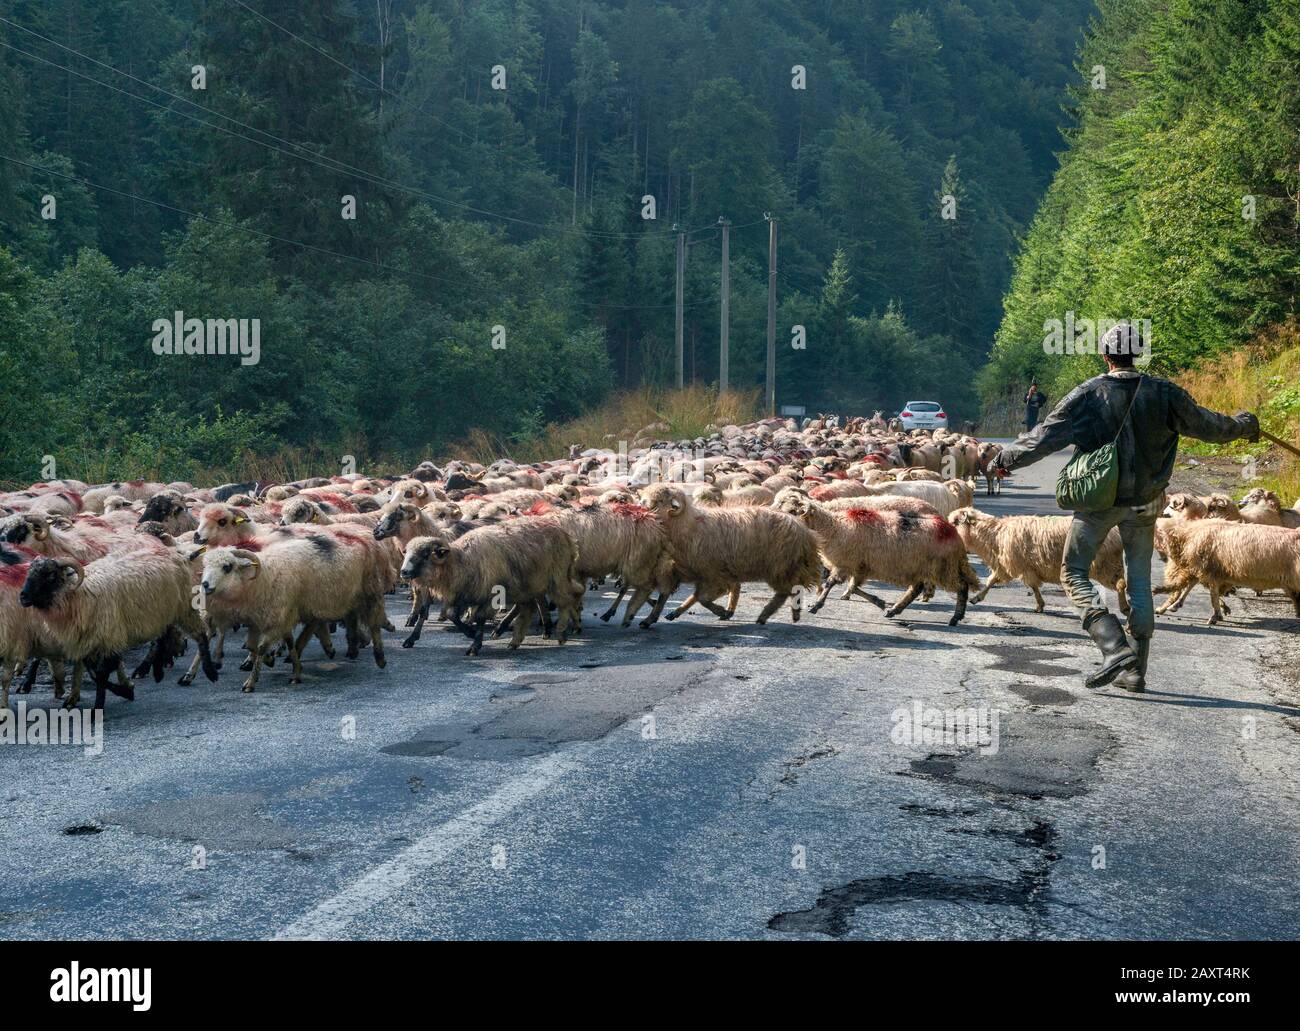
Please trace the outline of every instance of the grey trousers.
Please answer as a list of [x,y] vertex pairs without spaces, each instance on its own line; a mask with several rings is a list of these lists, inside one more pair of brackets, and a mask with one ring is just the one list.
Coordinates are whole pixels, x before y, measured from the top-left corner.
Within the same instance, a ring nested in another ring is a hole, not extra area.
[[1140,508],[1121,506],[1097,512],[1075,512],[1067,539],[1062,564],[1062,581],[1065,591],[1082,618],[1097,610],[1107,609],[1089,574],[1093,560],[1111,528],[1117,527],[1123,544],[1127,593],[1130,606],[1129,631],[1135,639],[1150,638],[1154,631],[1154,605],[1151,590],[1151,568],[1156,520],[1163,508],[1163,496]]

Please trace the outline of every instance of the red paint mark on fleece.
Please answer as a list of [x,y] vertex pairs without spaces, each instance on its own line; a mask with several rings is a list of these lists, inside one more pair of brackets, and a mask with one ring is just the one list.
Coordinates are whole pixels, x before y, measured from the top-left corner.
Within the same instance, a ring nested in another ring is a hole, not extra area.
[[21,588],[26,579],[31,563],[25,562],[14,565],[0,565],[0,584],[12,588]]
[[958,536],[957,530],[954,526],[941,516],[936,515],[931,517],[934,526],[936,538],[940,541],[945,542],[949,542],[955,540]]
[[848,521],[859,524],[880,524],[884,521],[880,513],[873,509],[861,508],[851,508],[845,511],[845,517]]
[[314,493],[307,496],[314,500],[327,502],[337,507],[341,512],[350,513],[354,513],[357,511],[354,504],[340,495],[335,493]]
[[838,496],[838,493],[830,488],[830,485],[823,485],[810,490],[810,496],[813,500],[820,501],[830,500]]
[[74,517],[74,522],[79,525],[88,525],[99,529],[110,530],[114,529],[113,525],[101,518],[91,514],[82,514]]
[[617,514],[640,522],[653,518],[653,514],[645,507],[639,504],[623,502],[615,502],[610,506],[612,511]]
[[538,516],[548,514],[554,511],[553,506],[544,501],[539,501],[523,511],[519,514],[526,516]]
[[877,454],[869,454],[861,458],[860,462],[865,463],[869,462],[875,464],[885,466],[889,464],[884,456]]

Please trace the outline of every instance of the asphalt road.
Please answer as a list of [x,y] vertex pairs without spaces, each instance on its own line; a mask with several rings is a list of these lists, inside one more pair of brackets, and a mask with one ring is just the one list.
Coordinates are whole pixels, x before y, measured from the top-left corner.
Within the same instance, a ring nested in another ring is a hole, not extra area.
[[[1207,629],[1204,591],[1159,624],[1147,696],[1081,686],[1095,658],[1058,588],[1044,588],[1049,610],[1036,616],[1024,587],[996,587],[959,628],[945,626],[951,600],[942,595],[891,623],[864,601],[832,601],[816,616],[755,626],[765,590],[747,589],[733,623],[698,614],[648,631],[612,629],[588,616],[586,633],[563,647],[533,638],[516,654],[497,641],[471,660],[461,639],[431,626],[413,651],[390,645],[386,671],[363,660],[326,662],[313,643],[300,687],[277,664],[247,696],[230,661],[219,685],[142,684],[134,704],[110,697],[102,754],[69,747],[0,745],[0,938],[1248,938],[1295,938],[1300,921],[1294,871],[1300,866],[1300,710],[1295,709],[1298,625],[1285,599],[1245,599],[1222,628]],[[898,731],[915,707],[996,713],[996,749],[905,741]],[[999,498],[979,501],[996,512],[1049,511],[1058,460],[1020,472]],[[48,686],[38,685],[31,704],[52,705]],[[390,606],[400,626],[404,598]]]

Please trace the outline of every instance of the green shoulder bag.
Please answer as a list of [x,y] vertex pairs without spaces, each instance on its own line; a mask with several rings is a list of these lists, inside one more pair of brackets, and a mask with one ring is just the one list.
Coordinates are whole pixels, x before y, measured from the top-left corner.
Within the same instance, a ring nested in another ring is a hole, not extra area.
[[1127,422],[1142,383],[1141,377],[1132,399],[1114,439],[1091,452],[1076,452],[1060,473],[1056,487],[1057,503],[1062,509],[1087,512],[1095,512],[1113,507],[1116,499],[1119,471],[1119,462],[1116,446],[1119,436]]

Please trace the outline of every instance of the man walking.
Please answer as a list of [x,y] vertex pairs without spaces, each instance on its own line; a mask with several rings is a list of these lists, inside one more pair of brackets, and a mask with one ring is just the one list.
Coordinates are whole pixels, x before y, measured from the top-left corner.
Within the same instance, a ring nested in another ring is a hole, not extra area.
[[1036,380],[1032,380],[1025,398],[1025,412],[1024,423],[1026,427],[1026,432],[1032,431],[1038,423],[1041,408],[1047,403],[1047,396],[1039,390]]
[[[1198,406],[1184,389],[1164,379],[1140,374],[1133,365],[1146,346],[1134,326],[1121,322],[1104,335],[1099,346],[1109,371],[1082,383],[1061,400],[1044,422],[1004,449],[994,463],[1005,470],[1032,463],[1073,443],[1081,452],[1091,452],[1115,439],[1118,458],[1118,484],[1114,506],[1100,511],[1075,512],[1063,556],[1062,581],[1069,598],[1082,617],[1083,626],[1102,652],[1102,667],[1085,680],[1090,688],[1113,682],[1129,691],[1143,691],[1154,618],[1150,571],[1156,520],[1164,505],[1164,491],[1172,472],[1180,434],[1215,443],[1238,439],[1259,440],[1259,422],[1254,414],[1242,411],[1231,417]],[[1123,544],[1128,598],[1130,602],[1129,630],[1135,642],[1131,648],[1117,618],[1107,610],[1089,575],[1092,562],[1111,527],[1118,527]]]

